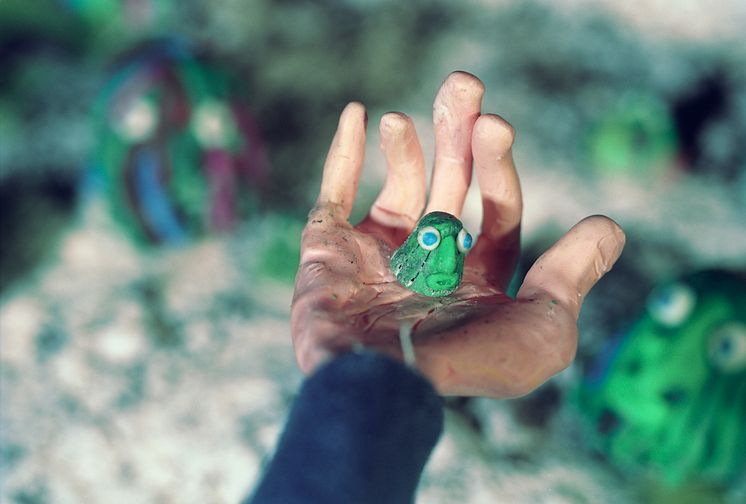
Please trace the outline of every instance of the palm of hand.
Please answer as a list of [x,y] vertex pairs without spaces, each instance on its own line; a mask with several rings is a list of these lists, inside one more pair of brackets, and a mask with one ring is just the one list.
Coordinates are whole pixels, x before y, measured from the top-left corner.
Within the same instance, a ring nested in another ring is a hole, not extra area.
[[512,128],[498,116],[478,114],[483,87],[474,76],[454,72],[442,86],[435,103],[436,158],[428,210],[443,210],[458,216],[470,181],[473,158],[483,198],[484,220],[477,244],[466,258],[461,288],[445,298],[427,298],[400,286],[389,267],[390,256],[412,230],[424,206],[424,162],[412,121],[402,114],[386,114],[381,125],[382,144],[389,166],[386,184],[366,219],[354,228],[348,221],[364,151],[365,117],[361,104],[350,104],[343,113],[325,167],[320,196],[303,233],[301,261],[292,310],[293,339],[299,364],[307,373],[331,356],[363,345],[402,359],[399,331],[403,324],[411,327],[417,366],[443,394],[510,396],[526,393],[572,362],[577,339],[576,320],[582,297],[619,256],[624,240],[620,228],[607,218],[593,217],[582,221],[532,267],[515,301],[503,294],[518,258],[521,203],[520,188],[510,152],[513,137]]

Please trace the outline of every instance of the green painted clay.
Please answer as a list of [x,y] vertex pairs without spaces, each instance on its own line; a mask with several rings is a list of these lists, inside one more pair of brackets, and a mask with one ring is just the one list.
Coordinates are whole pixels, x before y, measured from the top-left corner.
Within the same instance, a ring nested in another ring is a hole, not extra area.
[[721,485],[738,480],[746,466],[746,315],[746,282],[741,275],[720,271],[701,271],[658,286],[649,296],[646,308],[623,338],[614,339],[587,376],[580,390],[580,403],[584,411],[595,422],[599,445],[616,464],[625,469],[646,468],[674,487],[698,479]]
[[413,291],[426,296],[435,297],[445,296],[455,291],[461,283],[465,256],[473,245],[473,238],[466,230],[460,220],[450,214],[443,212],[431,212],[421,218],[414,230],[400,248],[395,251],[391,259],[390,266],[399,283]]

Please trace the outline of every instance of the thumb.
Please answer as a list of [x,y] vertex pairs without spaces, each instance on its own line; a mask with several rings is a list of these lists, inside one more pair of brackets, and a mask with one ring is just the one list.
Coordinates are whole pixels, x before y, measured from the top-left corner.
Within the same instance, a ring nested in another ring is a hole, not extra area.
[[548,295],[566,308],[577,318],[584,299],[589,291],[603,275],[609,271],[621,254],[625,241],[624,233],[617,223],[605,216],[596,215],[585,218],[568,231],[563,237],[536,261],[529,271],[517,295],[517,299],[527,299],[543,295]]

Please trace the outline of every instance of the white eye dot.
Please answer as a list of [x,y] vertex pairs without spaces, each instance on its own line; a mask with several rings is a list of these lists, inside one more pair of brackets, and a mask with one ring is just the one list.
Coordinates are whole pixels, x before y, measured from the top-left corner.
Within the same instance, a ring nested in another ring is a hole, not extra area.
[[467,254],[471,249],[473,245],[473,238],[471,234],[466,231],[466,229],[462,228],[457,237],[457,246],[459,251],[463,254]]
[[710,336],[708,344],[708,355],[710,362],[724,373],[735,373],[746,370],[746,325],[740,322],[733,321],[726,324],[714,331]]
[[232,137],[234,126],[230,109],[223,103],[216,101],[208,101],[197,106],[192,117],[192,129],[198,141],[204,146],[208,148],[224,148],[228,146]]
[[430,226],[426,226],[421,229],[418,234],[418,242],[421,248],[428,251],[434,250],[440,244],[441,238],[439,231],[434,227]]
[[118,117],[115,117],[113,127],[125,140],[132,142],[136,142],[144,140],[151,137],[156,128],[158,120],[155,105],[150,101],[143,97],[138,97],[129,101],[121,111]]
[[651,316],[659,323],[667,327],[673,328],[683,324],[694,308],[696,303],[696,295],[692,288],[682,283],[668,285],[654,290],[647,300],[647,309]]

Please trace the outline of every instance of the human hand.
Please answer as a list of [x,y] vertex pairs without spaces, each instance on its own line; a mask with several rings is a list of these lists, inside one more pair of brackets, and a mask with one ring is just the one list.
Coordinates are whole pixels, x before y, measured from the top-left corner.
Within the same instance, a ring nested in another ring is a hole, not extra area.
[[483,203],[483,221],[477,243],[466,258],[462,285],[450,296],[430,299],[400,286],[389,267],[390,256],[414,228],[425,206],[426,191],[424,158],[413,123],[405,114],[389,113],[382,117],[380,127],[382,147],[389,167],[384,187],[366,218],[355,227],[348,222],[363,162],[367,119],[363,105],[352,102],[343,111],[325,163],[320,194],[303,233],[300,260],[291,315],[293,341],[299,365],[307,374],[332,356],[362,346],[383,352],[401,360],[404,356],[399,336],[401,325],[410,326],[416,366],[443,395],[478,395],[508,397],[526,394],[571,363],[577,346],[577,319],[585,295],[621,254],[625,237],[618,225],[605,216],[584,218],[534,263],[514,300],[503,294],[515,269],[520,250],[521,190],[512,158],[513,128],[499,116],[480,113],[484,85],[470,73],[454,72],[444,81],[434,101],[435,161],[426,212],[438,210],[460,216],[474,165]]

